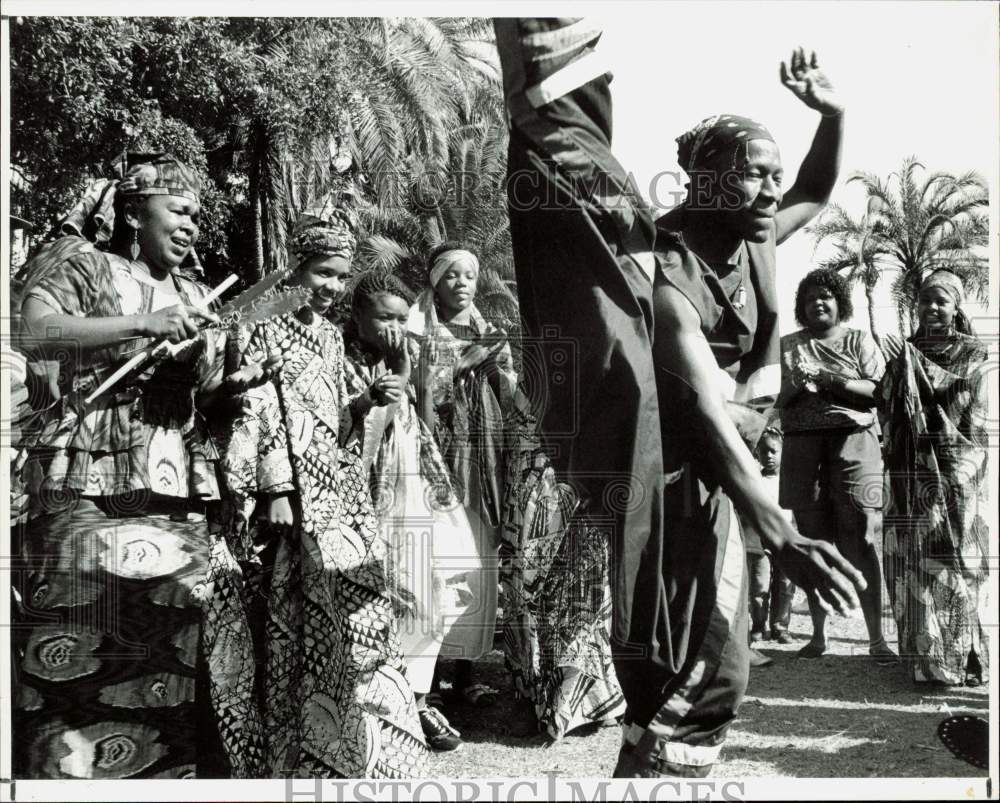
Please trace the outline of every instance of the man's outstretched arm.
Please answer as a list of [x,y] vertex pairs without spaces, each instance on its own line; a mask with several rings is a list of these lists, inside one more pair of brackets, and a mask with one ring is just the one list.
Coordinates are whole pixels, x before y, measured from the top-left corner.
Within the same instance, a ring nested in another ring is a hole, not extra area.
[[[856,591],[866,588],[862,576],[831,544],[802,537],[788,522],[783,512],[770,497],[764,485],[756,462],[745,444],[727,410],[726,401],[716,382],[717,364],[708,342],[701,332],[697,312],[685,296],[669,284],[661,283],[654,290],[654,361],[658,371],[666,371],[691,390],[706,457],[712,464],[724,490],[748,525],[754,527],[766,545],[773,550],[791,580],[816,595],[825,610],[843,613],[858,605]],[[673,415],[671,407],[677,401],[660,395],[661,418]],[[692,398],[688,396],[682,403],[690,410]]]
[[792,55],[789,66],[783,61],[780,69],[782,82],[802,103],[824,115],[817,128],[812,144],[799,169],[795,183],[785,194],[776,217],[776,238],[778,245],[815,217],[825,206],[834,188],[839,174],[844,127],[844,108],[831,83],[819,66],[815,52],[808,58],[800,47]]

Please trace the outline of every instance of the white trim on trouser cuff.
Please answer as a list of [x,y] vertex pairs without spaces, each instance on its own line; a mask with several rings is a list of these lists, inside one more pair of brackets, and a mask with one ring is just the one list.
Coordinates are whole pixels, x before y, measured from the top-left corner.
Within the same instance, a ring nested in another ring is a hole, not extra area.
[[[706,669],[706,661],[698,659],[684,685],[666,700],[647,728],[631,723],[623,727],[623,742],[631,747],[637,746],[647,732],[659,749],[658,757],[674,763],[698,766],[714,763],[721,749],[721,744],[713,746],[693,745],[671,739],[677,728],[693,707],[696,697],[703,691],[701,685]],[[726,641],[733,636],[732,629],[739,606],[743,603],[743,575],[745,567],[745,556],[738,518],[730,500],[724,497],[721,501],[729,510],[729,524],[725,544],[711,625],[725,624],[728,634]]]
[[592,50],[581,57],[555,72],[537,84],[525,90],[525,95],[533,108],[538,108],[567,94],[608,72],[607,63]]
[[[677,764],[693,766],[703,766],[715,763],[722,748],[722,743],[713,746],[707,745],[692,745],[682,742],[668,741],[661,744],[658,757],[662,760]],[[623,727],[623,743],[630,747],[635,747],[638,743],[646,729],[634,724],[628,724]]]
[[547,60],[561,58],[574,51],[589,45],[596,41],[602,34],[602,27],[593,18],[583,17],[561,27],[527,33],[521,36],[522,47],[531,61],[537,63]]
[[662,746],[659,757],[665,761],[680,765],[697,766],[713,765],[717,760],[721,750],[722,744],[712,746],[704,745],[691,745],[680,742],[665,742]]

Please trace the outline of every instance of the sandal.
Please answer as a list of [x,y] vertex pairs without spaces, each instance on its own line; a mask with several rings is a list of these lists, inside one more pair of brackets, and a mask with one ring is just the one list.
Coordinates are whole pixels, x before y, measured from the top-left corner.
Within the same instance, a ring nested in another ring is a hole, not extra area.
[[884,638],[869,646],[869,654],[875,659],[875,663],[880,666],[892,666],[900,663],[899,657],[893,652]]
[[461,691],[462,697],[470,704],[477,707],[482,708],[493,706],[497,702],[499,691],[487,685],[480,683],[476,683],[465,687]]

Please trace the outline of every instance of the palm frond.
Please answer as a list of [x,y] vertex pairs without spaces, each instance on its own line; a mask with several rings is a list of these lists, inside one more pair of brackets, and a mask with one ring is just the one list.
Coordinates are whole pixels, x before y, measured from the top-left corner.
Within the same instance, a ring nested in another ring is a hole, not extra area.
[[373,191],[383,204],[401,207],[404,201],[402,181],[398,169],[403,156],[405,141],[398,114],[390,105],[379,99],[365,97],[358,99],[351,107],[351,118],[352,150],[359,165],[373,185]]
[[406,260],[412,259],[414,255],[406,246],[390,238],[379,235],[371,235],[362,241],[359,245],[355,256],[355,260],[358,266],[363,272],[369,270],[379,270],[394,271]]

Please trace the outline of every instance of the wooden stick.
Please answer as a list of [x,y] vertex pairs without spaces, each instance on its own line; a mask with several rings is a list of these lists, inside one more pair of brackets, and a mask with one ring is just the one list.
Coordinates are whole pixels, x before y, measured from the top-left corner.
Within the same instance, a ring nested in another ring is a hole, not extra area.
[[[85,399],[85,403],[89,404],[112,387],[123,377],[144,361],[157,350],[169,346],[169,339],[165,339],[155,346],[151,346],[135,355],[111,375]],[[193,305],[205,309],[239,279],[235,274],[231,274],[205,296]]]

